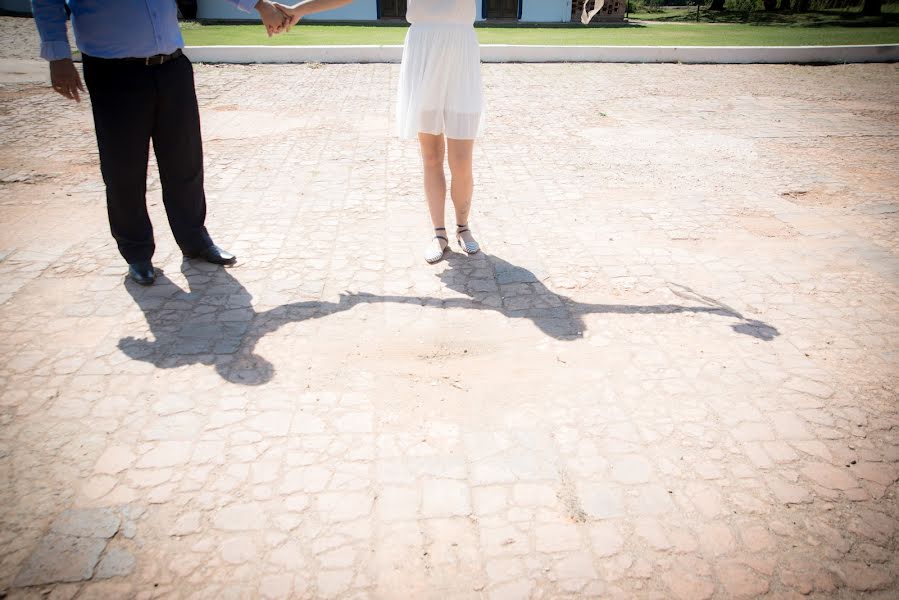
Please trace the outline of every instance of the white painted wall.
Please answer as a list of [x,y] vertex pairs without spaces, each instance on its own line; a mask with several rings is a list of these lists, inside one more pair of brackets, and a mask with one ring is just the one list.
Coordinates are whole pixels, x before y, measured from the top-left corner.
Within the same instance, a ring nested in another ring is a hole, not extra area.
[[[523,0],[522,22],[569,22],[571,13],[571,0]],[[356,0],[350,5],[308,17],[307,20],[356,20],[375,21],[377,17],[377,0]],[[253,20],[257,18],[255,11],[248,13],[239,10],[224,0],[198,0],[198,17],[202,19],[243,20]],[[0,9],[30,14],[31,10],[30,0],[0,0]],[[477,21],[483,21],[482,0],[475,0],[477,4]]]
[[[571,13],[571,0],[522,0],[522,22],[569,22]],[[307,20],[362,20],[373,21],[377,19],[377,0],[356,0],[349,5],[308,17]],[[198,0],[198,17],[203,19],[244,20],[256,18],[256,13],[244,13],[223,0]],[[483,0],[475,0],[477,7],[477,21],[484,21]],[[29,0],[0,0],[0,3],[22,1],[27,5]]]
[[[724,64],[768,63],[777,64],[899,62],[899,44],[863,46],[735,47],[533,46],[481,45],[481,60],[488,63],[522,62],[675,63]],[[311,62],[334,63],[398,63],[402,59],[403,47],[398,45],[382,46],[207,46],[186,47],[185,52],[193,61],[215,63],[300,63]]]
[[[356,0],[349,5],[330,11],[323,12],[309,17],[305,20],[369,20],[373,21],[377,19],[377,7],[376,0]],[[198,0],[198,18],[205,19],[236,19],[240,20],[257,19],[258,15],[255,11],[248,13],[243,12],[224,0]]]
[[571,0],[523,0],[521,22],[569,22],[571,19]]

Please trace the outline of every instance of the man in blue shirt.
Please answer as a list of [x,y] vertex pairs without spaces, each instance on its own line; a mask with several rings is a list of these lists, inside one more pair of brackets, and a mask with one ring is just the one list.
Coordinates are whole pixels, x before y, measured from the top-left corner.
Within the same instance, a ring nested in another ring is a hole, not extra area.
[[[175,239],[185,256],[224,265],[233,264],[237,258],[214,244],[205,227],[206,206],[203,179],[203,158],[199,115],[191,62],[182,53],[183,41],[177,19],[176,0],[32,0],[33,15],[41,38],[41,56],[49,61],[53,90],[77,102],[84,87],[71,57],[66,28],[66,3],[70,10],[75,41],[82,53],[84,77],[91,100],[112,235],[129,266],[129,276],[140,285],[151,285],[156,279],[151,260],[155,249],[152,227],[147,211],[145,194],[150,139],[157,159],[165,208]],[[226,0],[244,11],[257,10],[270,36],[289,28],[289,19],[268,0]]]

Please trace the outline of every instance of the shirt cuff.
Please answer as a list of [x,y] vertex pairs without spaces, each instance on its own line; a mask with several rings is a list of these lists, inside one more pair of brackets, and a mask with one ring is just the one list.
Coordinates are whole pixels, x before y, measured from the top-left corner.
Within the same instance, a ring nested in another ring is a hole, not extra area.
[[72,57],[72,52],[68,40],[64,41],[49,41],[41,43],[41,57],[49,61],[53,61]]
[[255,10],[255,6],[258,0],[236,0],[236,7],[245,12],[251,12]]

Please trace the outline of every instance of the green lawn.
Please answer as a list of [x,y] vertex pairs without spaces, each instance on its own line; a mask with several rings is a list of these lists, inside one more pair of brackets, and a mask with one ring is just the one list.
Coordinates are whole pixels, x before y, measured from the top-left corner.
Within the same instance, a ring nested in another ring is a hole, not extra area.
[[[582,28],[530,28],[478,27],[477,32],[482,44],[561,45],[737,46],[758,45],[829,45],[899,43],[899,27],[790,26],[786,25],[655,23],[655,24]],[[299,25],[287,34],[268,38],[260,25],[204,25],[186,22],[182,27],[186,45],[347,45],[366,44],[379,45],[402,44],[405,33],[405,27],[318,25]]]

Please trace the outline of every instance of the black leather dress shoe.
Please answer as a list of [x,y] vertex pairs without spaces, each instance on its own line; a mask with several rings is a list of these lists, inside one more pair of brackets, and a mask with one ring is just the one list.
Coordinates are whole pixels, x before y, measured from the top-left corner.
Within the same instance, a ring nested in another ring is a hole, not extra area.
[[129,264],[129,275],[132,280],[141,285],[148,286],[154,283],[156,277],[154,267],[150,261],[142,261]]
[[237,259],[236,256],[224,250],[213,244],[203,251],[195,254],[185,255],[189,258],[201,259],[214,264],[223,265],[231,265],[235,263]]

